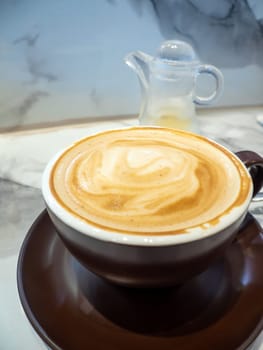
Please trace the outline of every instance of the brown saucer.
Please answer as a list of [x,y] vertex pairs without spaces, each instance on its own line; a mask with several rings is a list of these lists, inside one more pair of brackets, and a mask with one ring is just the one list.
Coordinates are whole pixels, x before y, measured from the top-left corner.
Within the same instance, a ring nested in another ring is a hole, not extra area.
[[40,336],[51,349],[60,350],[101,350],[141,350],[177,350],[236,350],[246,349],[261,331],[263,324],[263,240],[260,227],[252,216],[248,215],[245,224],[239,233],[239,237],[225,253],[224,257],[199,276],[180,286],[163,289],[130,289],[113,285],[94,275],[80,265],[69,253],[56,233],[45,210],[35,222],[26,237],[20,252],[17,271],[18,289],[23,307],[30,322]]

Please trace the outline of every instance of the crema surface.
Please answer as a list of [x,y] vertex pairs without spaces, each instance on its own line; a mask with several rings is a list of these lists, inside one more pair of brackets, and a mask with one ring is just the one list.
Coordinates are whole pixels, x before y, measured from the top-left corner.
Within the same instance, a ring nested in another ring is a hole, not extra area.
[[229,152],[203,137],[172,129],[149,127],[136,127],[124,129],[108,131],[89,137],[78,142],[64,152],[55,163],[50,178],[50,187],[56,200],[69,212],[92,225],[104,228],[111,231],[143,234],[147,233],[152,234],[182,233],[196,227],[203,227],[216,224],[221,216],[243,203],[248,195],[251,185],[249,176],[238,160]]

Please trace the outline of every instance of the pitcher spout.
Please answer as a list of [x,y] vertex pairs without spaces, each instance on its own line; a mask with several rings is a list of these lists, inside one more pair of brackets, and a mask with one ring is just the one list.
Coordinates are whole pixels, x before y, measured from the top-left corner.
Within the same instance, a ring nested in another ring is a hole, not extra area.
[[152,56],[151,56],[140,51],[136,51],[126,55],[124,59],[125,63],[134,70],[138,77],[141,85],[144,90],[148,89],[149,75],[149,64],[152,59],[153,59]]

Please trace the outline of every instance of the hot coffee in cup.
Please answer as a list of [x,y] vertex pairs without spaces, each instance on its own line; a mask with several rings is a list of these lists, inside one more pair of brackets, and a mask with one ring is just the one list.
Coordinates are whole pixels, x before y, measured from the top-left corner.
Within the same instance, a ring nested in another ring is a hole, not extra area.
[[218,144],[198,135],[172,129],[153,127],[133,127],[122,129],[105,131],[88,137],[77,142],[50,161],[43,176],[43,194],[50,215],[61,237],[74,256],[92,271],[112,281],[122,284],[136,286],[158,286],[179,283],[204,269],[214,259],[218,256],[233,239],[245,215],[253,194],[253,185],[250,174],[238,157]]

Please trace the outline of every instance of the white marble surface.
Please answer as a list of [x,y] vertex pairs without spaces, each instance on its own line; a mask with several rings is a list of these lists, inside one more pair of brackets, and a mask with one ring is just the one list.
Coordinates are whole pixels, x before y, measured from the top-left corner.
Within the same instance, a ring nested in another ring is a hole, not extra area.
[[[140,94],[137,76],[124,64],[123,58],[129,52],[139,49],[153,56],[161,42],[168,39],[185,40],[195,48],[202,62],[212,64],[221,69],[225,78],[225,87],[222,97],[216,103],[221,106],[232,105],[258,104],[263,102],[262,89],[263,71],[262,67],[263,39],[263,3],[258,0],[212,0],[208,1],[204,0],[101,0],[93,1],[81,0],[45,1],[23,0],[1,0],[0,8],[0,127],[13,127],[41,122],[106,115],[135,113],[139,109]],[[199,89],[210,87],[210,79],[198,80]]]
[[[64,146],[88,134],[104,128],[112,128],[136,124],[137,120],[126,120],[102,122],[56,128],[4,134],[0,134],[0,223],[0,308],[1,312],[0,321],[0,349],[7,350],[25,349],[30,350],[41,350],[43,346],[30,327],[19,303],[16,285],[16,265],[19,248],[31,224],[44,206],[39,188],[42,171],[49,158]],[[202,134],[211,137],[234,151],[242,149],[250,149],[263,154],[263,128],[257,124],[256,118],[263,115],[263,107],[254,108],[207,110],[202,112],[198,119]],[[263,203],[251,204],[251,211],[263,226]],[[263,350],[263,335],[261,335],[253,345],[253,350]]]

